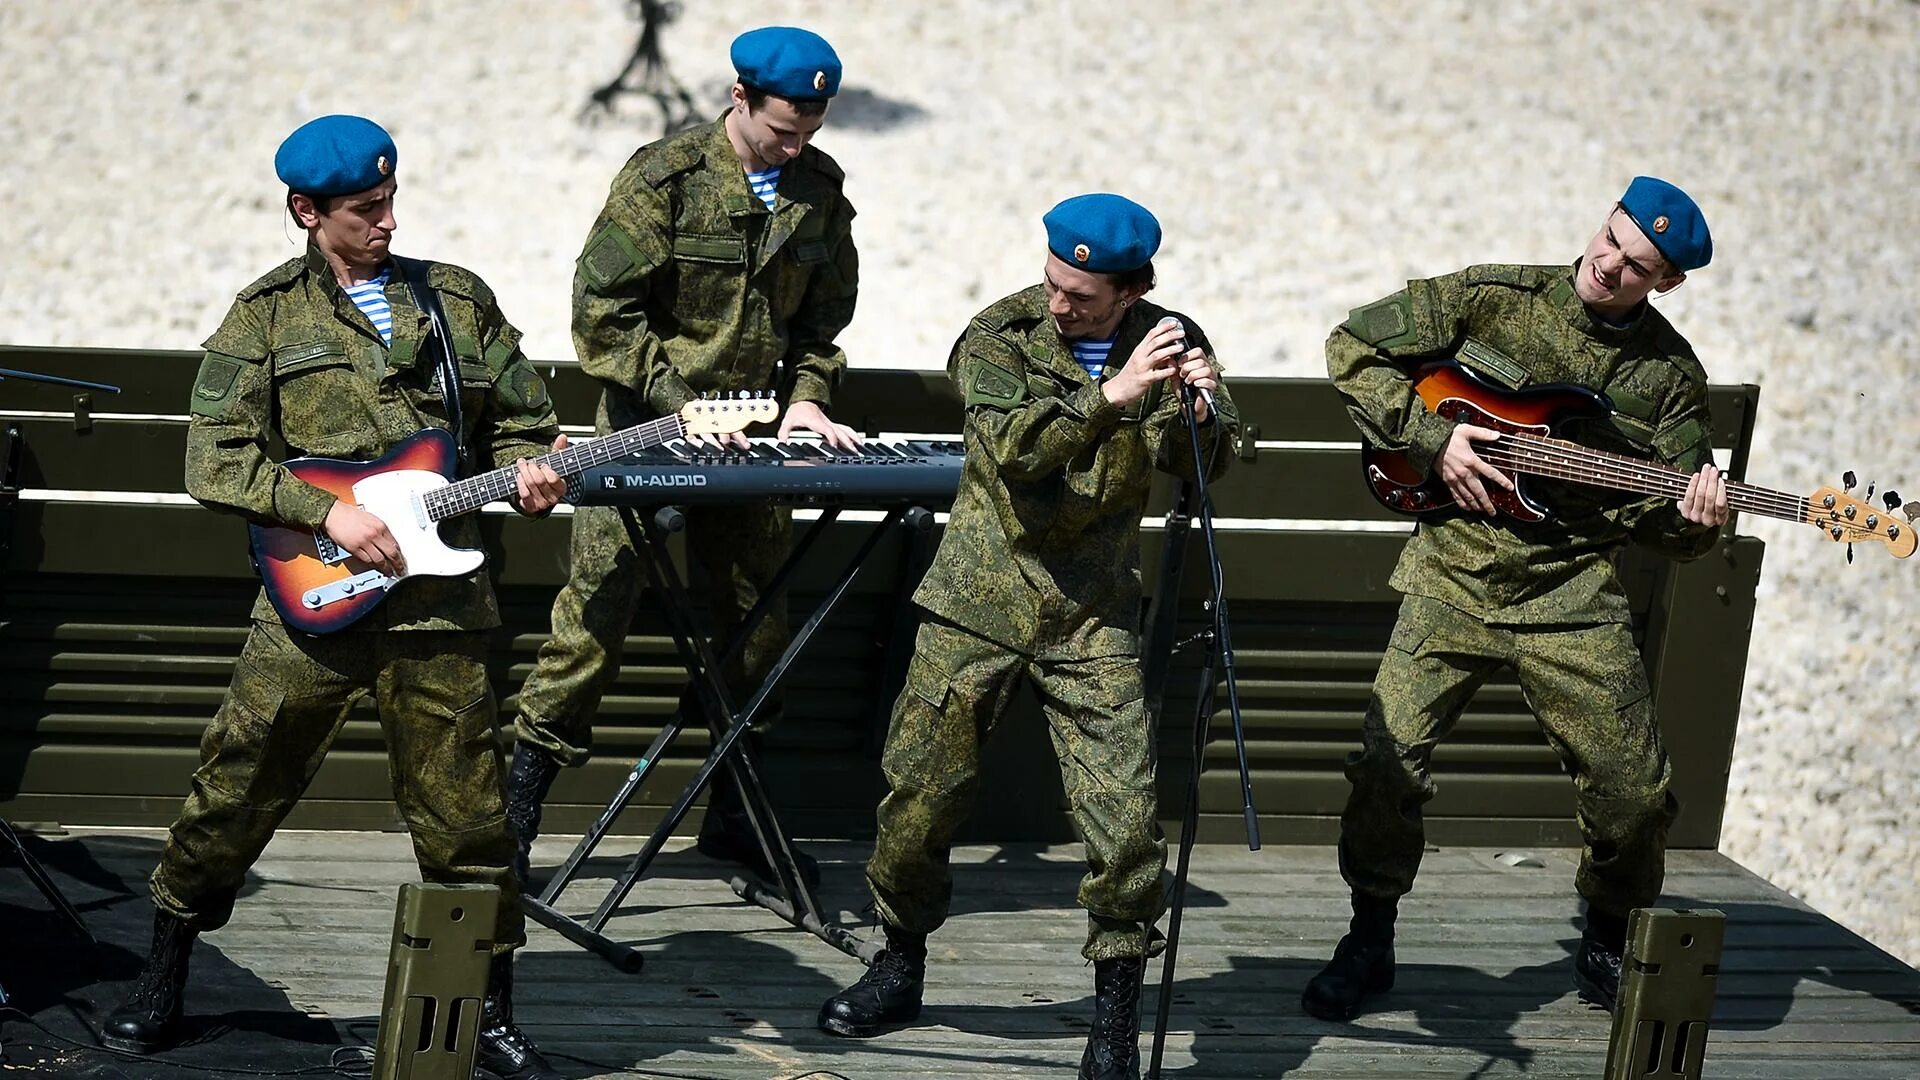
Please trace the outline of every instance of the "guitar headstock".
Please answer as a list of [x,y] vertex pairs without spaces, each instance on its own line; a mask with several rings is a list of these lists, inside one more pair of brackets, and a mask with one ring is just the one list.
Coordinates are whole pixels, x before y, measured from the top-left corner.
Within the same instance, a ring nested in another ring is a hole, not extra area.
[[772,422],[778,419],[780,408],[771,391],[740,391],[736,397],[703,398],[688,402],[678,411],[686,434],[729,434],[739,432],[751,424]]
[[[1868,500],[1855,497],[1840,489],[1821,487],[1808,497],[1807,521],[1819,528],[1833,541],[1848,543],[1875,541],[1884,542],[1894,557],[1903,558],[1913,555],[1920,540],[1920,534],[1910,516],[1904,518],[1891,507],[1884,510],[1878,509]],[[1896,498],[1888,500],[1897,504]]]

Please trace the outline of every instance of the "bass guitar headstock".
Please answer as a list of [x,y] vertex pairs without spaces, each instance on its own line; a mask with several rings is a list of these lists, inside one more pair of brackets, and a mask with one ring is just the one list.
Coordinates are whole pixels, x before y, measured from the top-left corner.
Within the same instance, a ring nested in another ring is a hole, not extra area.
[[1832,541],[1849,544],[1849,560],[1852,543],[1874,541],[1885,543],[1894,558],[1905,558],[1913,555],[1920,542],[1920,530],[1915,529],[1914,518],[1920,515],[1920,503],[1908,503],[1903,507],[1896,492],[1889,490],[1883,494],[1884,509],[1877,509],[1872,502],[1873,485],[1869,485],[1863,499],[1849,494],[1853,484],[1853,474],[1848,472],[1844,489],[1823,486],[1808,497],[1806,520],[1822,530]]
[[678,412],[686,433],[712,435],[737,433],[754,423],[771,423],[778,419],[780,408],[771,391],[741,391],[734,397],[701,398],[687,403]]

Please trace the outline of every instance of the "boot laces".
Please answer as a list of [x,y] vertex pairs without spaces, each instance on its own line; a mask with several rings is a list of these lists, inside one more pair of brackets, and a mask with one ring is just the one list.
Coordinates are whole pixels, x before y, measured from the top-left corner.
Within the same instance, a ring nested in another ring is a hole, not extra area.
[[1098,993],[1098,1013],[1096,1024],[1112,1041],[1127,1042],[1126,1048],[1116,1048],[1116,1052],[1126,1052],[1132,1048],[1129,1040],[1137,1034],[1137,1009],[1142,982],[1137,971],[1110,980]]
[[855,985],[888,992],[909,985],[914,981],[914,966],[908,957],[900,950],[889,948],[883,950]]

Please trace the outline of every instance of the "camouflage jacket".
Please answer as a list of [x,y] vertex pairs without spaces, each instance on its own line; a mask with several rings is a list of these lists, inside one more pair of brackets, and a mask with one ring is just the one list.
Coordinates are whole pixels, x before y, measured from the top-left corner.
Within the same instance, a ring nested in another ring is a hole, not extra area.
[[600,415],[603,430],[671,413],[697,394],[714,390],[777,389],[782,402],[813,401],[827,408],[847,361],[834,339],[853,317],[859,264],[850,232],[854,211],[842,192],[843,172],[831,158],[811,145],[783,167],[773,212],[751,192],[723,119],[667,137],[638,149],[615,179],[576,265],[572,334],[582,369],[607,384]]
[[[1478,344],[1462,362],[1506,386],[1572,383],[1607,393],[1617,410],[1610,421],[1567,432],[1583,444],[1662,461],[1692,473],[1712,459],[1705,373],[1686,340],[1649,304],[1624,327],[1597,321],[1575,293],[1568,267],[1481,265],[1446,276],[1409,282],[1408,288],[1353,311],[1326,343],[1328,371],[1365,439],[1378,447],[1406,451],[1415,465],[1430,470],[1453,428],[1425,408],[1408,377],[1414,361],[1457,353],[1469,339]],[[1628,620],[1627,600],[1611,558],[1629,540],[1686,560],[1708,552],[1717,531],[1685,521],[1671,499],[1642,497],[1535,479],[1528,485],[1554,513],[1536,525],[1459,513],[1423,522],[1405,549],[1390,583],[1400,591],[1439,600],[1498,624],[1590,624]]]
[[[304,258],[292,259],[242,290],[206,349],[191,397],[185,478],[187,490],[204,505],[266,524],[316,529],[336,501],[332,495],[293,476],[270,455],[283,443],[287,455],[373,460],[422,427],[448,427],[431,350],[423,350],[429,324],[396,266],[385,291],[393,317],[391,347],[339,286],[320,252],[310,246]],[[519,349],[520,335],[504,318],[490,289],[471,272],[452,265],[431,263],[428,281],[439,291],[459,365],[461,405],[471,469],[485,471],[547,450],[559,429],[545,385]],[[484,568],[464,578],[411,578],[355,629],[484,629],[499,625],[496,603]],[[441,533],[456,547],[481,547],[478,517],[470,514],[446,522]],[[280,621],[263,591],[253,609],[255,620]]]
[[[1194,468],[1191,442],[1172,385],[1162,382],[1125,410],[1113,406],[1075,358],[1049,317],[1044,287],[1037,285],[1004,298],[975,317],[950,354],[949,373],[965,399],[963,474],[948,525],[933,564],[913,598],[927,610],[996,642],[1031,654],[1062,653],[1078,657],[1137,654],[1140,607],[1139,535],[1155,468],[1191,478]],[[1226,470],[1239,420],[1224,386],[1215,395],[1217,415],[1201,430],[1211,478]],[[1123,317],[1111,355],[1116,369],[1168,310],[1141,300]],[[1191,344],[1213,352],[1202,330],[1183,315]]]

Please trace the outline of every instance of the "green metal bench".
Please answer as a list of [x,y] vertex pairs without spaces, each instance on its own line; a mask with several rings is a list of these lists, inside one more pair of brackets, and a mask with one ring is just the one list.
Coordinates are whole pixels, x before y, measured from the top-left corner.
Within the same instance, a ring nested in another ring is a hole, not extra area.
[[[255,590],[240,520],[201,509],[181,492],[186,403],[197,353],[0,347],[0,365],[121,385],[117,396],[11,381],[0,383],[0,427],[19,448],[18,495],[0,495],[12,525],[0,595],[0,813],[19,821],[160,825],[172,820],[196,761],[199,735],[222,697]],[[1360,715],[1399,598],[1385,584],[1408,527],[1374,503],[1360,482],[1356,435],[1325,380],[1240,378],[1232,386],[1249,427],[1242,457],[1215,490],[1254,787],[1267,843],[1331,841],[1347,790],[1341,761],[1357,745]],[[1702,561],[1681,565],[1631,552],[1622,563],[1684,807],[1671,839],[1677,847],[1713,847],[1718,839],[1763,544],[1729,529],[1729,539]],[[771,737],[769,785],[799,836],[867,836],[884,787],[877,760],[899,671],[896,599],[917,573],[916,554],[890,542],[879,551],[792,678],[784,724]],[[1441,844],[1574,845],[1571,789],[1510,680],[1486,686],[1436,757],[1441,792],[1428,809],[1429,837]],[[601,710],[595,761],[556,784],[546,830],[555,836],[583,829],[675,704],[683,678],[661,623],[644,609],[630,637],[626,666]],[[506,623],[492,659],[504,719],[547,631],[548,606],[567,569],[567,520],[485,519]],[[1051,752],[1031,698],[1024,696],[989,761],[969,839],[1064,839],[1069,833]],[[351,718],[291,825],[327,828],[396,828],[378,727],[364,708]],[[835,417],[870,432],[957,432],[961,414],[943,372],[854,369],[840,395]],[[1176,817],[1190,742],[1195,657],[1178,654],[1171,661],[1161,725],[1163,815]],[[1239,794],[1228,725],[1217,717],[1202,798],[1202,840],[1239,838]],[[1757,386],[1715,386],[1711,398],[1720,459],[1742,476],[1757,407]],[[706,751],[704,736],[685,737],[619,827],[642,832]],[[587,423],[597,388],[571,365],[545,366],[563,422]],[[795,581],[797,611],[856,537],[858,524],[825,537],[817,571]],[[1188,573],[1173,613],[1180,639],[1201,628],[1201,575]],[[1149,591],[1161,549],[1160,529],[1149,522],[1141,534]],[[1159,491],[1151,513],[1164,514],[1171,493]]]

